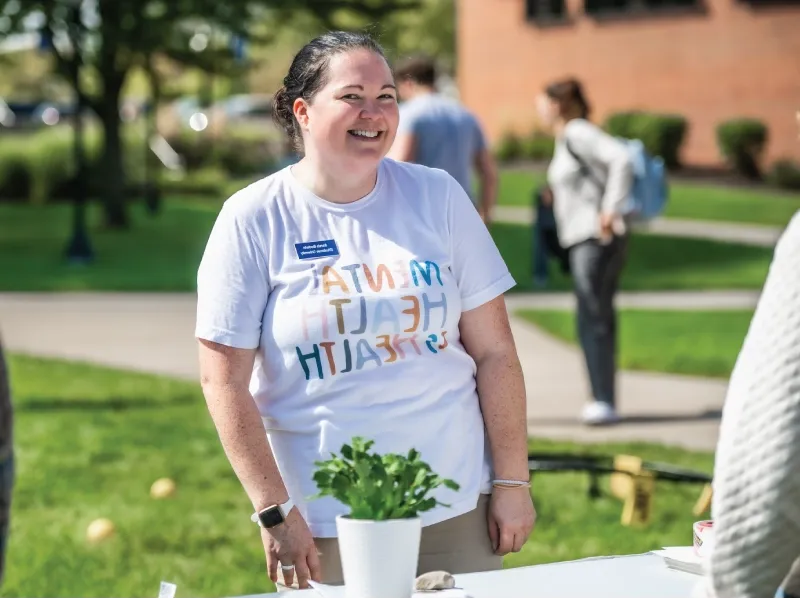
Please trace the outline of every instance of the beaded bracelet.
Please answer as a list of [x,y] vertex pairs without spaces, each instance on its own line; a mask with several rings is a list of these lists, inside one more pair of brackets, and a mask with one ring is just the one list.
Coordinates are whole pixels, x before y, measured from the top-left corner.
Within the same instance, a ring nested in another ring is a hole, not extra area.
[[513,480],[497,479],[492,481],[492,486],[497,488],[506,489],[513,489],[523,487],[530,487],[530,481]]

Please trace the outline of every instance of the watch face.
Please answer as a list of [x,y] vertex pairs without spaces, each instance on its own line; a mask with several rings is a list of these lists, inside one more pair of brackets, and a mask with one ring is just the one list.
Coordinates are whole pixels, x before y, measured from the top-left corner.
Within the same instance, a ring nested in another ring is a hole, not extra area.
[[277,506],[273,506],[259,513],[259,519],[264,528],[271,528],[281,524],[284,522],[284,518],[280,510]]

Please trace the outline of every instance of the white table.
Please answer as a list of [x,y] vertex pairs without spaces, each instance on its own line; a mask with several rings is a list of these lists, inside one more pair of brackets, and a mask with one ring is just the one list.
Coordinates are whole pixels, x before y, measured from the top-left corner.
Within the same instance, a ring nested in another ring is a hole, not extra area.
[[[640,555],[595,558],[479,573],[455,575],[456,585],[472,597],[639,597],[691,597],[694,588],[700,580],[699,576],[670,569],[665,565],[661,557],[649,553]],[[294,590],[251,597],[320,598],[320,594],[313,590]]]

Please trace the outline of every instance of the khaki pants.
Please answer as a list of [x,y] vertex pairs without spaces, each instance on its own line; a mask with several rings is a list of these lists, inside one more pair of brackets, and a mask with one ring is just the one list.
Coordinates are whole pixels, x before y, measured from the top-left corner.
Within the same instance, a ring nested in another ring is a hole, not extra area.
[[[480,495],[476,510],[422,529],[417,575],[432,571],[443,570],[453,574],[497,570],[502,568],[503,558],[493,553],[488,532],[487,517],[490,495]],[[343,576],[337,538],[314,538],[319,553],[322,573],[322,583],[331,584],[343,584]]]

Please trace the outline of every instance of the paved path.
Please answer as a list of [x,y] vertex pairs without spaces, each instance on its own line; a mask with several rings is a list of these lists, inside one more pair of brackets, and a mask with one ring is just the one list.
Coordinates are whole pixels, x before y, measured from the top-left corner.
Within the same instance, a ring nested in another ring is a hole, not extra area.
[[[640,229],[655,234],[702,239],[731,242],[764,247],[773,247],[782,233],[782,228],[770,226],[690,220],[685,219],[659,218]],[[495,210],[494,218],[498,221],[529,224],[533,223],[534,215],[531,207],[499,206]]]
[[[196,346],[193,337],[195,297],[191,294],[0,294],[0,329],[9,350],[37,355],[79,360],[197,380]],[[582,426],[575,420],[587,394],[582,362],[576,349],[549,336],[525,322],[512,317],[513,331],[523,366],[528,394],[528,424],[531,435],[585,441],[618,440],[648,440],[713,451],[717,437],[719,412],[724,399],[726,382],[698,378],[623,372],[620,376],[620,410],[626,422],[612,428],[589,429]],[[509,295],[509,304],[512,308],[519,300]],[[648,303],[656,305],[656,295],[650,295]],[[675,303],[673,294],[664,300]]]
[[[686,310],[754,309],[761,291],[741,290],[731,290],[729,291],[705,291],[621,292],[617,295],[616,303],[619,308]],[[537,293],[507,294],[506,301],[509,309],[513,311],[520,309],[542,309],[575,310],[575,295],[568,292],[541,292]]]

